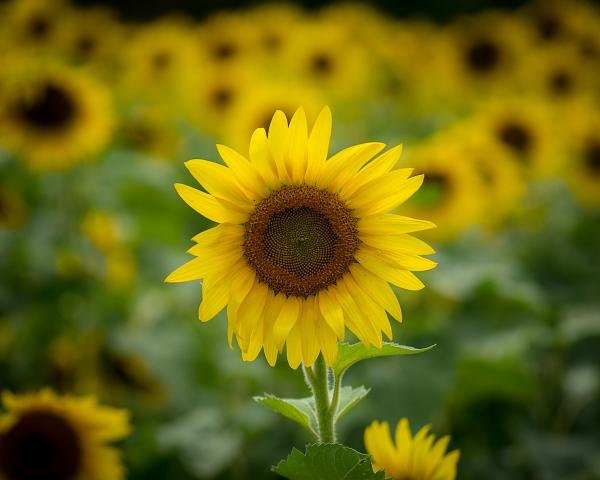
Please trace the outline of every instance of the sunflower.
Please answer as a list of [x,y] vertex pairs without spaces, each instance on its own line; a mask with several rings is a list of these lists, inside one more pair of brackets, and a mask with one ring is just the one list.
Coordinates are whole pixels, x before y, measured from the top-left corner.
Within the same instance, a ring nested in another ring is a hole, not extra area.
[[567,135],[565,152],[565,177],[573,192],[582,202],[591,206],[600,206],[600,111],[590,99],[582,99],[569,105],[569,115],[567,122]]
[[3,31],[6,26],[5,36],[16,46],[41,50],[49,50],[55,47],[57,39],[63,26],[64,19],[70,15],[71,11],[66,1],[58,0],[50,2],[46,0],[14,0],[7,5],[3,22]]
[[513,16],[491,11],[470,17],[461,18],[446,29],[447,42],[440,42],[439,46],[446,51],[447,64],[444,76],[446,85],[441,85],[441,89],[449,89],[450,94],[459,99],[474,98],[474,92],[485,93],[504,90],[510,87],[513,81],[518,79],[526,58],[526,48],[523,41],[523,27]]
[[210,320],[227,305],[229,343],[235,335],[244,360],[251,361],[263,350],[269,364],[274,366],[278,354],[287,344],[287,360],[293,369],[302,362],[310,367],[321,352],[329,366],[337,356],[337,341],[344,338],[346,325],[365,345],[382,346],[382,332],[391,339],[392,331],[386,312],[400,322],[400,305],[388,282],[405,289],[418,290],[424,286],[412,272],[433,268],[437,264],[421,256],[433,253],[433,249],[409,233],[434,227],[431,222],[404,217],[388,212],[401,204],[422,186],[423,176],[410,177],[412,169],[393,169],[401,154],[401,146],[392,148],[368,162],[386,146],[380,143],[367,143],[347,148],[327,160],[331,128],[331,114],[329,108],[322,109],[309,135],[304,110],[299,107],[289,124],[283,111],[275,112],[268,130],[257,128],[250,141],[249,160],[226,146],[216,146],[227,167],[204,160],[191,160],[185,164],[208,193],[177,183],[177,192],[195,211],[220,224],[193,237],[196,243],[189,251],[195,258],[177,269],[166,278],[167,283],[202,279],[203,298],[199,310],[200,321]]
[[124,49],[122,59],[124,71],[121,85],[123,94],[128,98],[148,100],[173,108],[185,105],[191,88],[200,71],[200,65],[197,50],[193,37],[194,31],[191,25],[185,20],[177,18],[161,18],[134,31]]
[[559,168],[558,143],[559,139],[554,121],[555,115],[553,109],[548,104],[533,97],[514,97],[505,97],[501,100],[489,102],[480,107],[467,122],[474,135],[480,137],[491,145],[499,146],[509,152],[527,174],[535,177],[555,175]]
[[47,388],[35,394],[15,395],[5,391],[2,396],[2,403],[7,411],[0,419],[0,478],[8,480],[60,479],[87,480],[116,480],[125,478],[125,470],[118,450],[108,444],[129,435],[130,428],[127,411],[98,405],[93,397],[58,396]]
[[479,215],[479,223],[489,227],[497,227],[517,209],[525,191],[525,182],[515,158],[499,145],[488,138],[477,135],[469,125],[463,125],[459,124],[436,137],[435,142],[441,145],[452,145],[450,157],[467,163],[479,178],[481,183],[485,189],[485,195],[477,199],[486,215]]
[[39,171],[64,169],[95,154],[107,144],[111,137],[113,122],[113,114],[110,95],[105,87],[97,82],[83,71],[51,64],[43,66],[33,65],[24,66],[17,72],[11,72],[10,78],[3,82],[3,94],[0,100],[0,139],[9,149],[21,154],[31,169]]
[[454,480],[456,476],[456,469],[460,454],[458,450],[446,453],[450,437],[446,436],[436,440],[434,435],[429,433],[430,429],[429,425],[423,427],[413,437],[407,418],[402,418],[397,425],[395,435],[395,445],[391,436],[389,423],[375,421],[365,430],[364,439],[367,452],[371,455],[375,471],[384,469],[387,477],[396,480]]
[[406,206],[405,210],[408,215],[429,218],[437,225],[437,229],[428,233],[429,237],[441,240],[450,240],[470,227],[479,223],[482,217],[482,202],[478,199],[487,198],[483,180],[471,163],[464,160],[465,153],[451,143],[432,139],[409,152],[409,160],[417,172],[424,174],[427,181],[425,185]]
[[365,93],[372,81],[371,74],[373,70],[371,58],[361,44],[353,40],[350,32],[344,25],[331,23],[326,21],[307,21],[299,23],[292,31],[289,45],[284,56],[287,63],[285,67],[296,77],[310,86],[324,92],[333,97],[352,98]]
[[315,118],[319,107],[323,104],[321,95],[316,90],[289,83],[278,83],[267,79],[261,82],[254,82],[258,85],[246,90],[242,101],[236,101],[223,121],[222,129],[219,136],[227,143],[238,149],[246,148],[253,132],[258,128],[267,129],[275,112],[280,109],[290,119],[299,106],[303,106],[309,119]]

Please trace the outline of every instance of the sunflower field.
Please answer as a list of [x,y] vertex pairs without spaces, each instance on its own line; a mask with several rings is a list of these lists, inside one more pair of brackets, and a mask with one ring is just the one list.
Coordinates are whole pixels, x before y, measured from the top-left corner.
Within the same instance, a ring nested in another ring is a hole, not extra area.
[[161,14],[139,20],[124,14],[127,5],[59,0],[4,0],[0,10],[0,480],[262,480],[600,480],[600,4],[581,0],[545,0],[522,2],[463,1],[441,19],[431,2],[415,16],[365,3],[311,2],[256,2],[233,9],[190,2],[161,2]]

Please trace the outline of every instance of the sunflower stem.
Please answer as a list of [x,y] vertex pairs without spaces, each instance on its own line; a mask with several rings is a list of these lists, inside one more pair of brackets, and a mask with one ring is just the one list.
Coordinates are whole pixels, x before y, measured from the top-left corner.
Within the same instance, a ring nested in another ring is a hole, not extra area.
[[307,375],[315,401],[319,432],[319,443],[336,443],[335,425],[334,421],[337,405],[332,410],[333,402],[330,402],[329,393],[329,371],[321,354],[317,359],[312,369],[311,373]]

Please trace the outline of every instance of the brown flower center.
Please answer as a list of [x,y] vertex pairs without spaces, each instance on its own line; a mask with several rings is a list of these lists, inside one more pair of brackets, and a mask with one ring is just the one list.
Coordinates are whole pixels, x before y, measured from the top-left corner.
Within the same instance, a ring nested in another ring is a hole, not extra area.
[[488,39],[479,39],[479,40],[471,44],[466,51],[466,57],[465,59],[468,67],[473,71],[480,73],[486,73],[494,69],[497,65],[500,59],[500,51],[497,45],[492,41]]
[[328,55],[324,53],[320,53],[311,58],[311,67],[314,73],[321,76],[325,76],[329,74],[333,69],[333,63],[332,58]]
[[275,293],[282,292],[289,296],[308,297],[337,282],[348,270],[360,243],[356,224],[357,220],[336,194],[307,185],[284,185],[259,202],[245,226],[244,255],[250,266],[255,270],[259,280],[268,285]]
[[77,107],[71,95],[62,87],[53,83],[48,83],[41,90],[32,100],[27,99],[22,99],[17,102],[14,108],[17,117],[34,128],[50,131],[58,131],[63,129],[70,125],[76,115]]
[[0,473],[9,480],[70,480],[77,477],[82,463],[82,445],[75,430],[67,421],[54,413],[46,411],[32,411],[27,413],[16,422],[9,430],[0,437]]
[[533,139],[528,129],[520,123],[511,121],[501,126],[498,132],[498,138],[506,145],[519,154],[526,154],[531,148],[533,141]]
[[596,176],[600,176],[600,142],[594,141],[590,141],[587,146],[584,154],[585,164],[589,172]]

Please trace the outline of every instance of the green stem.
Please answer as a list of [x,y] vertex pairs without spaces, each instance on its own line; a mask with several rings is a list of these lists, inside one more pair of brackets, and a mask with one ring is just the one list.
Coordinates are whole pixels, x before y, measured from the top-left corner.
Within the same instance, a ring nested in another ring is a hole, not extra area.
[[336,439],[334,424],[335,412],[336,405],[332,412],[333,400],[330,404],[329,396],[328,369],[322,356],[319,356],[312,368],[312,374],[307,375],[310,382],[315,401],[318,425],[319,429],[319,443],[335,443]]

